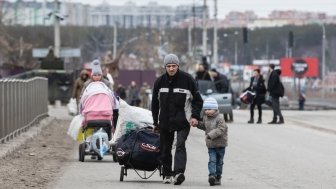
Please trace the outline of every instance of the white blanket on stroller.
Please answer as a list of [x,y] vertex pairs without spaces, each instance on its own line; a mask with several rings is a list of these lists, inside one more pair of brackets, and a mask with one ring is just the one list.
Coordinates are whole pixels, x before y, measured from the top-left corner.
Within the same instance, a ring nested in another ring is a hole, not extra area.
[[[126,127],[127,123],[132,123],[131,125],[136,127],[137,128],[141,128],[148,127],[148,126],[153,127],[153,120],[151,111],[148,110],[143,108],[128,105],[124,100],[120,99],[119,102],[120,102],[119,111],[119,115],[118,120],[116,125],[116,129],[110,143],[111,144],[115,143],[117,139],[118,139],[123,135],[126,133]],[[131,129],[135,129],[135,128],[131,128]]]

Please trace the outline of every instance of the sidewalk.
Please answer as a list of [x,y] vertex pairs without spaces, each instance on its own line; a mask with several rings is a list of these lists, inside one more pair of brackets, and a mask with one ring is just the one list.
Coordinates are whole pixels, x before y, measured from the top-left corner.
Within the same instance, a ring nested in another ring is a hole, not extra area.
[[2,144],[0,142],[0,158],[3,158],[10,154],[14,152],[21,146],[27,142],[29,140],[35,137],[39,134],[40,134],[44,127],[49,126],[53,121],[60,120],[70,120],[73,118],[68,113],[67,107],[65,106],[50,106],[48,107],[49,111],[49,117],[46,118],[42,120],[37,124],[29,128],[30,129],[26,132],[22,133],[18,136],[11,140],[7,142]]
[[69,115],[68,111],[67,106],[59,106],[61,105],[51,106],[51,105],[48,107],[49,111],[49,116],[54,117],[58,119],[65,120],[72,120],[73,116]]

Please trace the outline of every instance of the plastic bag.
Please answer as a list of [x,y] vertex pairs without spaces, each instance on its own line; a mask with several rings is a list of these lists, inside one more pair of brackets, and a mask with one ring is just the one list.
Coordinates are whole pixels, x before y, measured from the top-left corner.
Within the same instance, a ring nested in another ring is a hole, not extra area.
[[125,130],[126,134],[127,134],[131,132],[131,131],[136,129],[136,127],[135,123],[131,121],[127,121],[126,124],[126,132]]
[[[108,136],[106,132],[101,128],[97,131],[98,132],[93,133],[91,137],[90,137],[92,149],[93,150],[97,153],[102,157],[106,154],[108,149],[109,149],[108,138]],[[97,145],[98,144],[100,145]]]
[[68,111],[70,115],[77,115],[78,111],[78,109],[77,105],[76,100],[75,98],[71,98],[69,101],[69,103],[67,105]]
[[115,143],[116,140],[126,133],[126,128],[128,123],[129,130],[132,126],[132,130],[138,128],[153,127],[153,120],[151,111],[148,110],[143,108],[128,105],[124,100],[120,99],[119,114],[118,121],[117,119],[116,129],[110,143]]
[[77,140],[79,133],[81,133],[81,129],[82,123],[84,119],[84,115],[83,117],[81,114],[74,116],[73,118],[68,129],[67,134],[71,136],[74,140]]
[[240,98],[241,102],[246,103],[244,104],[248,104],[252,103],[256,95],[256,94],[252,92],[247,90],[248,91],[246,91],[240,95]]
[[78,115],[76,115],[72,120],[68,129],[67,134],[73,139],[80,142],[83,141],[84,137],[84,133],[86,137],[88,137],[92,134],[94,130],[93,128],[89,128],[82,132],[82,123],[84,119],[84,117],[80,114]]

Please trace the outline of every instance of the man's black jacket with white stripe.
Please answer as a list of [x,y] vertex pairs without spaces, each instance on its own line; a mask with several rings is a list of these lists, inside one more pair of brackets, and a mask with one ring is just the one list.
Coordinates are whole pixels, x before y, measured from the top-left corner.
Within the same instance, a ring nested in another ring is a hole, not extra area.
[[198,89],[197,83],[191,75],[185,72],[178,70],[174,76],[170,76],[166,73],[159,77],[155,82],[153,91],[152,102],[152,113],[153,117],[154,125],[158,125],[159,123],[159,128],[165,130],[174,131],[183,129],[189,127],[189,122],[190,118],[194,118],[200,121],[200,113],[202,108],[203,102],[202,98]]

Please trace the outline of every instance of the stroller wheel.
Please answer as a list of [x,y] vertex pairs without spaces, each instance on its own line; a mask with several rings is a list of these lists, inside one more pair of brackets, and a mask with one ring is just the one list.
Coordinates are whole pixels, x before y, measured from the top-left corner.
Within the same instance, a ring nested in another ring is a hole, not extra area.
[[123,181],[124,179],[124,175],[125,167],[122,166],[120,172],[120,181]]
[[81,143],[79,146],[79,161],[84,162],[85,158],[85,143]]

